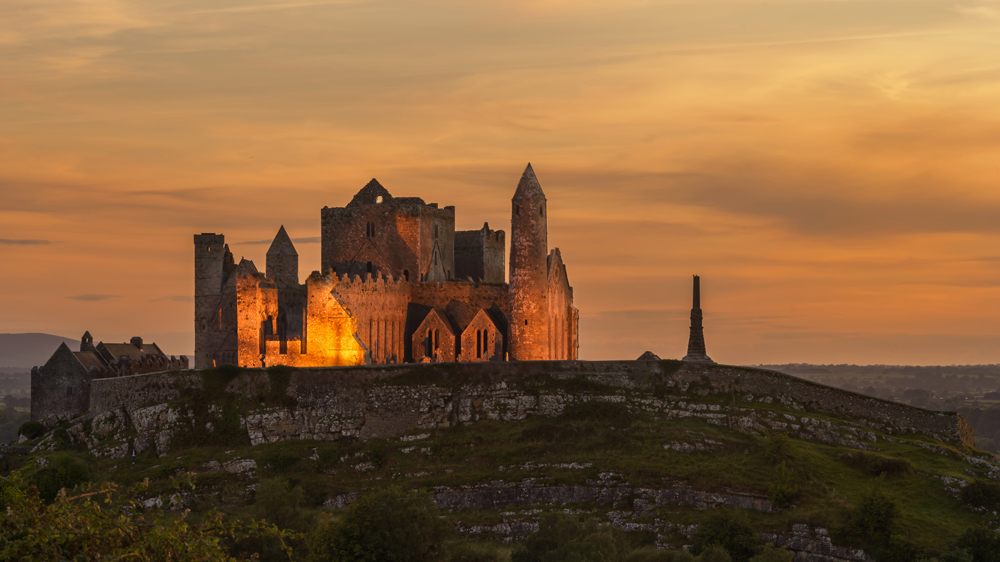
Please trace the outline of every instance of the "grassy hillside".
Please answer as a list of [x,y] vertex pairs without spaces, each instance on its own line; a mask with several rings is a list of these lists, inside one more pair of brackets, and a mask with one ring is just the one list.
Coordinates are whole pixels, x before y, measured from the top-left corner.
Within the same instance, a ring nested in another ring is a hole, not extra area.
[[[54,437],[63,439],[63,450],[19,457],[29,480],[59,455],[70,455],[88,464],[95,479],[128,484],[150,479],[149,497],[169,497],[183,481],[195,487],[182,493],[181,505],[191,508],[196,517],[214,507],[243,517],[253,512],[254,486],[277,477],[302,490],[306,511],[338,513],[355,494],[392,485],[435,492],[451,523],[491,542],[518,538],[546,511],[569,509],[590,513],[625,529],[635,544],[678,547],[689,544],[692,531],[714,508],[743,499],[759,508],[743,510],[757,531],[787,536],[795,523],[827,529],[837,546],[866,546],[849,525],[863,499],[880,490],[898,506],[899,514],[891,530],[928,556],[944,551],[964,530],[985,522],[998,527],[996,512],[963,505],[958,492],[962,483],[988,479],[989,465],[971,463],[954,447],[920,435],[888,438],[881,434],[864,459],[855,449],[772,434],[748,434],[693,418],[673,419],[636,415],[618,404],[593,402],[569,408],[558,418],[533,417],[521,422],[486,422],[414,432],[396,439],[282,442],[252,447],[236,438],[228,446],[184,448],[158,458],[151,450],[134,459],[101,459],[69,444],[56,428]],[[768,410],[781,415],[781,405],[767,405]]]

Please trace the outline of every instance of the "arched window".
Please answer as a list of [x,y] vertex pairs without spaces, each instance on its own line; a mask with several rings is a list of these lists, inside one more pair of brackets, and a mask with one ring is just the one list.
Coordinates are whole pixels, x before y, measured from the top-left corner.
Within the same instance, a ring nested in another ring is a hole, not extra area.
[[482,357],[482,352],[483,344],[482,346],[483,335],[481,330],[477,330],[477,353],[476,355],[477,359]]
[[435,350],[439,349],[439,329],[435,329],[434,332],[434,348]]
[[433,330],[428,329],[425,347],[426,347],[425,352],[425,356],[431,357],[433,352],[432,350],[433,346]]

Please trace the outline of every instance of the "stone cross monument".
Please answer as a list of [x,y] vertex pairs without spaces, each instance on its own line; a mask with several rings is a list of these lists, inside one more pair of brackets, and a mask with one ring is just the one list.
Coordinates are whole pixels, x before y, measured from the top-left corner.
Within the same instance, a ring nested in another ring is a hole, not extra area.
[[702,323],[703,317],[700,305],[700,278],[696,274],[693,279],[693,305],[691,313],[691,321],[689,341],[687,354],[682,361],[710,363],[715,363],[707,356]]

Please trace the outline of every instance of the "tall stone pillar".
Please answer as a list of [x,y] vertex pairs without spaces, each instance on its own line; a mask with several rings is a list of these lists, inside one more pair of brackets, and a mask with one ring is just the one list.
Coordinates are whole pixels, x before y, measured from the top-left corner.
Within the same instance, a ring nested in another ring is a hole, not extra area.
[[703,316],[700,304],[700,277],[696,275],[693,278],[693,305],[691,313],[691,321],[689,341],[687,354],[682,361],[710,363],[715,363],[707,355],[703,329]]
[[512,201],[512,209],[509,287],[509,317],[508,352],[510,360],[549,360],[549,314],[547,301],[548,287],[547,214],[546,198],[530,164],[528,164],[520,180]]

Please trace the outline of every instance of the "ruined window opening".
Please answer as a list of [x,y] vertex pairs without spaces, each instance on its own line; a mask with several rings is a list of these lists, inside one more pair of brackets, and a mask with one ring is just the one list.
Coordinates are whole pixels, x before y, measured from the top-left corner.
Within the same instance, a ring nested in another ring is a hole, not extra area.
[[376,197],[376,204],[381,204],[383,201],[383,196],[380,195]]
[[425,356],[430,357],[432,356],[433,338],[433,330],[428,329],[425,348]]
[[514,214],[519,215],[520,213],[519,208],[519,204],[515,204],[514,207]]
[[540,209],[540,215],[543,216],[544,216],[544,206],[541,206]]
[[367,271],[368,273],[372,273],[373,271],[372,261],[368,261],[367,264]]
[[433,228],[433,238],[436,239],[439,237],[439,228],[437,224],[435,224]]
[[403,273],[405,281],[409,281],[409,271],[406,269],[404,269]]
[[73,392],[73,388],[70,386],[68,386],[66,390],[67,390],[67,396],[72,396]]
[[528,324],[528,320],[525,320],[524,325],[527,326]]
[[481,359],[482,355],[482,351],[483,345],[482,346],[483,335],[481,330],[477,330],[477,353],[476,357]]
[[439,329],[435,329],[434,332],[434,350],[440,349],[439,348]]

